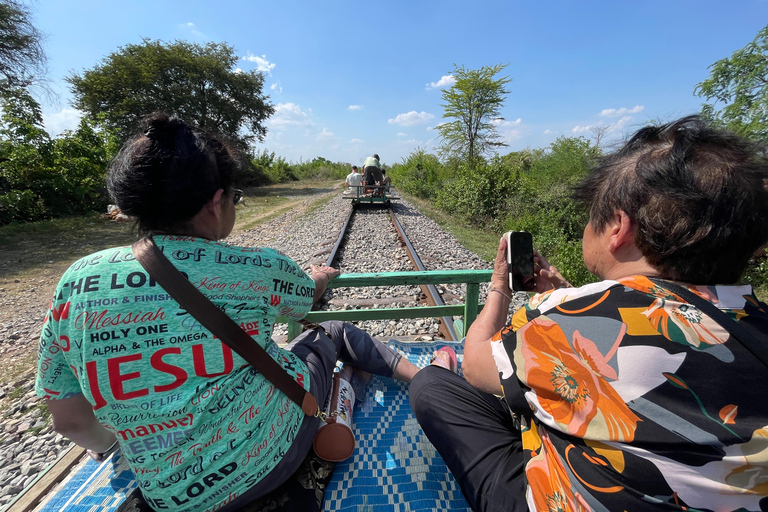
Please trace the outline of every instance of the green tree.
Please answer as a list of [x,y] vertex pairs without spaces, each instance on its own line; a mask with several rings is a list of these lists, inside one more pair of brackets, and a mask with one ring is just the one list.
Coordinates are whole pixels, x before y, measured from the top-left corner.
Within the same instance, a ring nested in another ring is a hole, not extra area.
[[30,11],[20,2],[13,0],[0,0],[0,91],[6,91],[10,89],[28,87],[41,79],[45,73],[46,57],[41,43],[42,35],[32,23]]
[[32,98],[27,89],[9,89],[0,94],[0,105],[2,112],[0,119],[0,225],[16,221],[32,221],[103,209],[106,200],[103,189],[104,173],[109,157],[109,138],[104,139],[104,132],[94,132],[86,120],[82,120],[78,129],[52,140],[44,129],[40,105]]
[[476,159],[492,149],[507,145],[500,140],[493,121],[503,120],[499,112],[509,91],[504,87],[512,80],[508,77],[495,78],[506,67],[505,65],[485,66],[478,70],[470,70],[454,65],[453,75],[456,83],[450,88],[442,91],[443,105],[445,111],[442,118],[452,120],[437,126],[442,139],[441,154],[450,158],[463,158],[473,165]]
[[253,71],[243,71],[236,68],[237,58],[233,47],[223,43],[209,43],[201,45],[180,41],[166,43],[144,39],[141,44],[129,44],[108,55],[101,63],[79,75],[73,72],[67,78],[74,96],[73,106],[86,113],[88,118],[116,131],[123,140],[134,132],[141,118],[157,110],[177,114],[186,121],[241,142],[243,148],[255,139],[262,140],[266,134],[265,120],[274,113],[274,108],[263,93],[264,74]]
[[[710,66],[711,73],[708,79],[696,85],[693,93],[714,103],[703,104],[702,115],[735,132],[759,141],[768,142],[768,77],[768,25],[759,32],[754,40],[741,49],[733,53],[730,58],[721,59]],[[720,110],[715,110],[718,102],[724,105]]]

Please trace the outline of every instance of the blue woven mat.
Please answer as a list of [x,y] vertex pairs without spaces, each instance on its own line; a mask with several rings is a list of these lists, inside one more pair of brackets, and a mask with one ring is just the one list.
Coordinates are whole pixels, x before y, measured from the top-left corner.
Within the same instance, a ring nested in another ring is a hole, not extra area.
[[[337,465],[325,494],[324,510],[337,512],[470,511],[456,482],[414,418],[408,402],[407,385],[387,378],[373,377],[368,387],[365,399],[357,404],[354,413],[354,429],[358,445],[352,457]],[[125,497],[136,485],[124,459],[117,452],[103,465],[90,461],[78,468],[71,478],[52,499],[36,510],[47,512],[109,512],[115,510]],[[420,367],[426,366],[436,347],[432,342],[411,343],[391,340],[388,344],[405,355],[411,362]],[[461,360],[459,343],[454,346]]]

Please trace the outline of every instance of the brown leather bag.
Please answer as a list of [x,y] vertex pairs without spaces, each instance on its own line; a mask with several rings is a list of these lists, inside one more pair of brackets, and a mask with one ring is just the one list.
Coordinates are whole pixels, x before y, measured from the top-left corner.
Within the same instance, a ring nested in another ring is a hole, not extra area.
[[[145,237],[132,244],[132,251],[137,260],[156,282],[194,318],[247,361],[267,379],[296,403],[300,405],[306,415],[320,418],[326,423],[318,430],[313,445],[318,456],[332,462],[339,462],[349,457],[355,449],[355,439],[351,429],[351,406],[348,414],[350,422],[337,424],[336,416],[341,406],[332,401],[339,389],[338,374],[335,380],[331,400],[332,406],[327,413],[319,408],[313,395],[305,390],[259,345],[235,322],[209,300],[183,276],[159,249],[151,237]],[[303,322],[307,328],[315,329],[319,336],[326,335],[330,338],[330,334],[320,325]],[[354,393],[352,403],[354,406]]]

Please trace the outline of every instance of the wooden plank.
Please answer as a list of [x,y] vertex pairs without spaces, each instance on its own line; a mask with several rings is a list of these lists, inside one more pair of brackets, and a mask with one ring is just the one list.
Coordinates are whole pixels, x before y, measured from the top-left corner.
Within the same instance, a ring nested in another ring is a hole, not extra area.
[[86,449],[75,445],[68,450],[63,454],[48,468],[39,474],[38,478],[30,485],[25,488],[10,504],[5,512],[31,512],[50,491],[58,484],[69,475],[73,467],[77,465],[86,454]]

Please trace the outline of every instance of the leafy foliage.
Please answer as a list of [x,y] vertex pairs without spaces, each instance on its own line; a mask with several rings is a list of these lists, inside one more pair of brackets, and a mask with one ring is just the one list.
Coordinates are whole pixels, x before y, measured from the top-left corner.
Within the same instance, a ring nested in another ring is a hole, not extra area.
[[512,80],[508,77],[494,78],[507,66],[503,65],[485,66],[478,70],[468,70],[454,65],[453,75],[456,81],[452,87],[442,91],[444,113],[442,118],[451,120],[437,127],[442,139],[441,153],[445,156],[465,159],[470,165],[474,165],[475,160],[492,149],[507,145],[501,141],[492,122],[496,120],[502,120],[500,113],[505,97],[510,92],[504,87]]
[[580,243],[588,215],[571,200],[571,187],[586,175],[591,165],[600,154],[600,150],[583,137],[561,137],[547,148],[509,153],[503,156],[495,156],[486,162],[479,158],[472,166],[469,161],[456,159],[443,166],[435,156],[420,149],[415,151],[401,164],[394,166],[391,172],[393,183],[399,188],[423,198],[432,199],[438,208],[464,220],[470,226],[499,233],[512,229],[529,231],[533,234],[535,245],[563,274],[572,284],[581,285],[595,280],[583,264]]
[[308,179],[319,180],[344,179],[349,172],[351,165],[347,163],[333,162],[322,157],[317,157],[308,162],[301,162],[293,165],[293,173],[297,179],[302,180]]
[[56,139],[51,139],[43,127],[40,105],[23,88],[5,91],[2,97],[2,114],[0,130],[0,226],[15,221],[31,221],[56,217],[98,209],[102,211],[107,200],[103,188],[104,174],[109,157],[108,150],[116,145],[95,132],[86,121],[82,121],[77,131],[67,133]]
[[274,113],[274,108],[263,93],[264,74],[253,71],[236,70],[237,57],[232,47],[224,43],[209,43],[201,45],[180,41],[166,43],[144,39],[141,44],[129,44],[108,55],[100,64],[80,75],[72,73],[67,78],[74,96],[73,105],[87,114],[89,119],[114,130],[123,140],[134,132],[141,118],[155,111],[163,111],[176,114],[186,121],[204,129],[240,142],[241,150],[254,139],[263,140],[267,130],[263,123]]
[[[732,131],[762,142],[768,142],[768,25],[757,34],[754,40],[741,49],[733,53],[730,58],[721,59],[710,66],[710,78],[696,85],[694,93],[714,103],[703,104],[702,111],[703,116],[720,124]],[[720,110],[715,110],[718,102],[724,104]]]
[[13,0],[0,0],[0,77],[0,92],[6,92],[13,89],[27,87],[38,81],[45,73],[46,58],[41,44],[42,36],[38,29],[33,25],[30,10],[20,2]]
[[446,170],[437,157],[428,153],[422,148],[417,148],[400,164],[396,164],[387,172],[395,186],[420,198],[429,199],[436,197],[438,192],[441,188],[446,176]]

